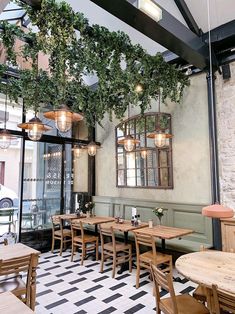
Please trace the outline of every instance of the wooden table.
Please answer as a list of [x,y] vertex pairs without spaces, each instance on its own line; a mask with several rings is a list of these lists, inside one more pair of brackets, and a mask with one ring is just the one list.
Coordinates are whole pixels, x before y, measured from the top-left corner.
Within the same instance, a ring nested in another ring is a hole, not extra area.
[[[77,214],[73,213],[74,214],[67,214],[55,215],[57,216],[64,220],[69,220],[78,219],[78,218]],[[85,215],[80,218],[82,218],[87,217]]]
[[207,251],[198,252],[186,254],[177,259],[175,266],[176,266],[177,271],[190,280],[199,284],[203,284],[209,287],[213,284],[217,284],[218,288],[235,295],[235,254],[226,252],[209,250]]
[[9,245],[0,247],[0,260],[2,260],[6,261],[13,258],[22,257],[26,255],[33,254],[35,254],[35,257],[32,262],[32,276],[30,288],[30,304],[35,304],[36,292],[36,270],[38,263],[38,257],[40,253],[40,252],[25,245],[21,243],[16,243],[18,244]]
[[97,216],[93,216],[95,217],[83,218],[78,218],[75,220],[73,220],[73,222],[77,222],[82,221],[82,223],[91,225],[95,225],[95,232],[96,234],[98,230],[98,226],[99,224],[111,222],[115,220],[115,218],[111,217],[105,217]]
[[136,232],[147,235],[151,235],[151,236],[160,238],[162,241],[162,249],[165,250],[165,242],[166,238],[167,240],[180,237],[193,233],[193,230],[189,229],[185,229],[172,227],[160,225],[157,225],[152,228],[146,227],[148,228],[138,229],[134,231]]
[[30,314],[34,313],[32,310],[21,301],[13,294],[10,292],[0,293],[0,313],[5,314],[17,314],[15,313],[22,314]]
[[118,223],[114,221],[112,222],[107,224],[108,227],[112,226],[113,230],[119,231],[124,233],[125,244],[126,243],[128,242],[128,232],[138,229],[142,228],[146,228],[148,225],[148,223],[142,223],[137,226],[133,226],[129,220],[126,220],[122,223]]

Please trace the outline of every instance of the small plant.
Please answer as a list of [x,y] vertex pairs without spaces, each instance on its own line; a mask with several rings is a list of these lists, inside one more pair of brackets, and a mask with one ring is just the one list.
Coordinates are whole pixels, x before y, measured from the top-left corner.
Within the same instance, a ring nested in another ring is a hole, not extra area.
[[159,207],[157,207],[152,210],[154,214],[158,217],[158,218],[161,225],[161,220],[164,215],[164,210],[166,210],[166,209]]
[[91,201],[85,204],[85,210],[91,212],[92,212],[92,208],[93,209],[95,204]]

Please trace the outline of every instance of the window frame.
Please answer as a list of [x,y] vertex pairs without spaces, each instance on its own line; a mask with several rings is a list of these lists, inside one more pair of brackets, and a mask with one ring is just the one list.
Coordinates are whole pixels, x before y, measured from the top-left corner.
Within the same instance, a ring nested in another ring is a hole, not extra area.
[[[137,163],[135,163],[135,180],[135,186],[127,185],[127,170],[130,168],[127,168],[127,159],[126,155],[129,154],[123,149],[123,169],[118,168],[118,158],[120,154],[118,150],[119,145],[117,141],[127,135],[127,126],[130,121],[133,121],[134,129],[134,134],[130,133],[136,137],[137,132],[136,131],[136,121],[141,118],[145,117],[144,127],[144,131],[137,134],[143,133],[145,138],[144,141],[147,147],[147,134],[151,132],[146,131],[146,117],[153,116],[155,117],[155,123],[163,113],[155,112],[153,112],[136,115],[122,121],[115,127],[115,148],[116,170],[116,187],[118,188],[157,189],[161,190],[172,189],[174,188],[173,183],[173,173],[172,150],[172,139],[170,138],[168,139],[169,145],[165,147],[161,148],[153,147],[148,147],[147,150],[151,150],[156,152],[156,160],[157,164],[153,167],[148,167],[146,158],[143,160],[145,164],[144,168],[137,167]],[[147,185],[137,185],[137,170],[141,169],[146,171],[146,178],[148,178],[148,169],[153,169],[157,174],[158,181],[161,180],[160,170],[167,167],[168,171],[168,185],[157,185],[153,186]],[[167,166],[160,166],[159,156],[162,151],[167,151]],[[124,170],[124,184],[122,185],[118,184],[118,174],[120,170]],[[168,127],[169,133],[172,133],[171,114],[167,113],[164,113],[168,118]],[[124,136],[118,136],[118,130],[124,123]],[[135,157],[139,150],[135,147],[131,153],[135,153]]]

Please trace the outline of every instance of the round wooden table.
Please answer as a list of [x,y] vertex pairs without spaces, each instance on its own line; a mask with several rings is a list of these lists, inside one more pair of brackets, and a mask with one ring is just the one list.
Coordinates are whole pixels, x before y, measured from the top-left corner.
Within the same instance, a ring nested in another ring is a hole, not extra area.
[[213,284],[217,285],[219,289],[226,291],[235,295],[235,253],[230,253],[218,251],[208,250],[210,251],[205,251],[186,254],[177,259],[175,266],[178,272],[190,280],[194,282],[199,284],[203,284],[209,287]]

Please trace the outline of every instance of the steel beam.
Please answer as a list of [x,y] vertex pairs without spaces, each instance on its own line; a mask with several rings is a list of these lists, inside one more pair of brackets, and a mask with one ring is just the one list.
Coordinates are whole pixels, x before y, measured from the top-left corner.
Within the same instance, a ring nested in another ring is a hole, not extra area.
[[0,13],[2,13],[5,8],[10,1],[11,0],[1,0],[0,3]]
[[184,0],[174,0],[178,8],[182,15],[190,30],[199,36],[203,35],[201,30],[198,26],[188,7]]
[[[125,0],[118,0],[114,1],[106,0],[91,0],[91,1],[142,33],[163,46],[188,62],[201,69],[205,69],[209,65],[208,57],[209,53],[208,45],[203,42],[202,39],[185,26],[169,13],[162,8],[162,20],[158,23],[152,19],[147,15],[135,7]],[[214,67],[217,67],[217,62],[214,56],[213,58],[213,63]]]

